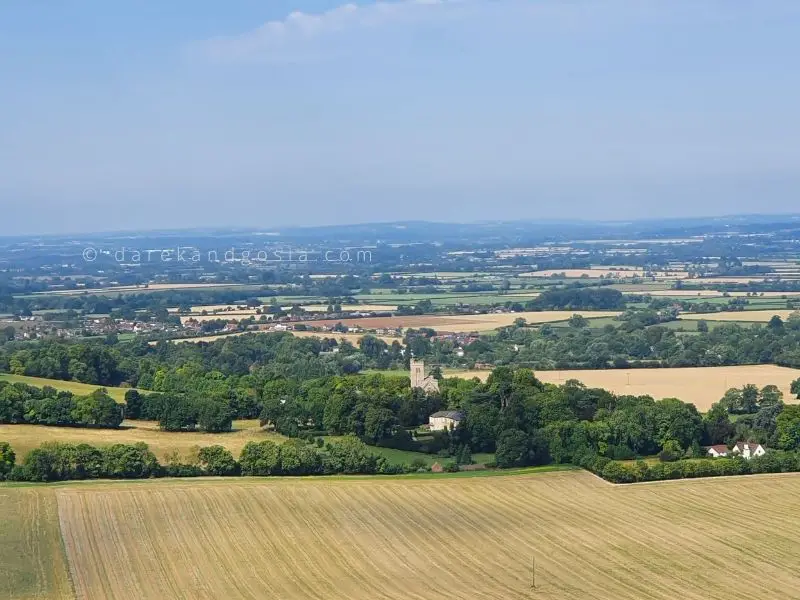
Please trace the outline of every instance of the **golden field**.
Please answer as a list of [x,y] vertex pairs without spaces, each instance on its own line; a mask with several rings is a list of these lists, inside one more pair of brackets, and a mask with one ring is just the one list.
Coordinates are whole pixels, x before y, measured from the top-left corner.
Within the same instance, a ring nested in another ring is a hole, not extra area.
[[[673,397],[695,404],[700,411],[707,411],[713,403],[719,400],[729,388],[738,387],[751,383],[761,387],[772,384],[777,385],[783,393],[785,402],[793,403],[798,401],[790,392],[790,383],[800,376],[800,370],[770,365],[702,367],[672,368],[585,370],[537,371],[534,376],[546,383],[562,384],[571,379],[579,380],[588,387],[606,389],[616,394],[637,395],[649,395],[657,399]],[[444,375],[465,378],[477,377],[483,381],[488,378],[490,371],[446,371]]]
[[66,562],[51,540],[59,525],[77,599],[132,600],[212,599],[439,600],[449,599],[668,600],[727,600],[734,597],[799,600],[800,520],[792,518],[800,490],[800,476],[794,474],[725,478],[615,486],[582,471],[467,478],[375,478],[198,480],[72,484],[56,488],[0,488],[0,493],[12,497],[10,520],[15,524],[37,495],[56,495],[58,515],[42,510],[28,525],[27,535],[39,543],[0,546],[0,571],[13,559],[28,585],[8,588],[12,598],[65,598]]
[[708,313],[681,313],[680,320],[702,320],[717,321],[740,322],[769,322],[773,316],[778,315],[781,319],[785,320],[793,314],[800,315],[800,311],[782,309],[769,309],[765,310],[727,311]]
[[67,563],[62,544],[55,490],[41,487],[18,488],[6,487],[0,484],[0,505],[2,509],[0,524],[0,598],[8,600],[69,600],[75,598],[71,584]]
[[157,422],[143,421],[124,421],[121,429],[102,429],[67,427],[54,427],[39,425],[18,425],[0,424],[0,441],[8,442],[21,460],[27,452],[45,442],[85,443],[96,446],[105,446],[117,443],[145,442],[162,462],[170,453],[177,452],[183,457],[188,456],[199,447],[220,444],[228,449],[237,457],[247,442],[267,440],[279,441],[285,438],[277,434],[263,431],[260,427],[258,420],[234,421],[232,432],[214,434],[201,432],[166,432],[159,430]]
[[332,326],[339,322],[349,327],[359,327],[363,329],[392,328],[432,328],[436,330],[460,333],[489,331],[511,325],[519,318],[525,319],[529,324],[546,323],[564,321],[577,314],[587,318],[612,317],[620,315],[620,311],[579,311],[538,311],[453,315],[419,315],[384,317],[370,317],[354,319],[336,319],[309,321],[305,325],[320,327]]

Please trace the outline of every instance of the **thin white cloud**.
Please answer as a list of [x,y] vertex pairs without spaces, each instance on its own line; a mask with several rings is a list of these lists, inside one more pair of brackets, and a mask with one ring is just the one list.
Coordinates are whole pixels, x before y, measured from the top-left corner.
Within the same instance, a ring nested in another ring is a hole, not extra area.
[[301,44],[326,36],[406,22],[412,22],[416,19],[429,17],[434,13],[455,8],[468,3],[463,0],[401,0],[361,5],[347,3],[322,13],[291,12],[285,19],[270,21],[252,31],[230,37],[220,37],[204,41],[194,49],[212,60],[226,62],[284,58]]
[[[407,25],[430,24],[446,24],[449,30],[468,30],[467,39],[502,37],[515,32],[533,44],[537,38],[556,35],[560,32],[579,35],[586,32],[630,27],[647,28],[655,24],[668,22],[694,24],[703,22],[715,27],[716,22],[732,17],[750,18],[754,15],[797,13],[800,4],[795,0],[776,0],[762,5],[749,2],[732,3],[728,0],[710,0],[704,3],[693,0],[379,0],[368,4],[347,3],[325,12],[313,13],[295,11],[282,19],[270,21],[253,30],[232,36],[214,38],[199,42],[190,48],[191,54],[213,62],[294,61],[306,58],[328,58],[352,47],[368,32],[387,33]],[[370,42],[384,43],[384,38],[371,38]],[[413,27],[408,27],[405,32],[413,34]]]

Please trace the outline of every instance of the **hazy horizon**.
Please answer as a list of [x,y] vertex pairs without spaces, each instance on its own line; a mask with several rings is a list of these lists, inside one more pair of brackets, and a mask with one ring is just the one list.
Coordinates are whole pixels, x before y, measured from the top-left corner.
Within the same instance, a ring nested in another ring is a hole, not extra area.
[[800,55],[800,4],[786,0],[771,2],[589,0],[566,3],[555,0],[430,0],[346,3],[328,0],[239,0],[222,6],[208,0],[85,2],[66,4],[7,3],[0,7],[0,203],[2,236],[196,228],[317,226],[404,221],[466,222],[547,219],[618,220],[792,213],[800,190],[800,81],[793,56]]

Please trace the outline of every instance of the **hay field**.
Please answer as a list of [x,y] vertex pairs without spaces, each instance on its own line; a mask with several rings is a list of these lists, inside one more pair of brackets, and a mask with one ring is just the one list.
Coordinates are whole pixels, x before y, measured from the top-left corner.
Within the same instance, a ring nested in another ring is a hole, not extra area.
[[258,420],[234,420],[234,430],[227,433],[214,434],[199,432],[165,432],[160,430],[156,422],[144,421],[124,421],[121,429],[102,429],[67,427],[54,427],[39,425],[18,425],[0,424],[0,440],[8,442],[17,454],[20,462],[27,452],[45,442],[87,443],[96,446],[104,446],[116,443],[132,443],[143,442],[147,444],[157,457],[163,461],[170,452],[177,451],[181,456],[186,457],[199,447],[219,444],[229,449],[236,458],[247,441],[258,441],[267,440],[280,441],[285,439],[277,433],[261,431]]
[[40,488],[16,488],[0,486],[0,504],[2,511],[0,526],[0,598],[8,600],[66,600],[74,598],[61,538],[55,490]]
[[[87,395],[104,386],[83,383],[70,381],[56,380],[44,378],[16,375],[0,373],[0,380],[12,382],[19,382],[38,387],[50,386],[58,390],[62,390],[71,392],[76,395]],[[124,402],[124,397],[129,388],[111,387],[105,387],[110,396],[120,403]]]
[[[731,598],[800,599],[800,543],[800,520],[792,518],[800,490],[800,475],[775,475],[613,486],[583,471],[490,477],[422,479],[290,479],[221,481],[187,481],[73,485],[56,489],[62,534],[78,599],[130,600],[212,599],[441,600],[445,599],[672,600],[727,600]],[[530,590],[534,559],[537,590]],[[742,502],[742,498],[768,498],[768,502]]]
[[575,314],[579,314],[587,318],[611,317],[622,314],[618,311],[530,311],[526,312],[478,314],[452,315],[432,315],[381,317],[352,319],[338,319],[310,321],[305,324],[318,327],[332,326],[339,322],[349,327],[359,327],[365,329],[388,328],[415,328],[426,327],[444,331],[456,332],[489,331],[502,327],[512,325],[517,318],[524,318],[529,324],[554,322],[567,320]]
[[[777,385],[784,394],[784,401],[788,403],[798,402],[789,391],[791,382],[800,376],[800,370],[770,365],[745,366],[668,368],[639,369],[536,371],[535,377],[547,383],[561,384],[571,379],[577,379],[589,387],[603,388],[618,394],[649,395],[657,399],[673,397],[695,404],[700,411],[706,411],[723,396],[727,389],[752,383],[762,387],[769,384]],[[489,371],[468,371],[451,374],[461,377],[477,376],[484,380],[488,377]]]
[[680,313],[680,320],[706,320],[736,322],[768,322],[773,316],[778,315],[781,319],[786,320],[791,314],[800,314],[800,312],[791,310],[781,309],[768,309],[762,310],[727,311],[708,313]]

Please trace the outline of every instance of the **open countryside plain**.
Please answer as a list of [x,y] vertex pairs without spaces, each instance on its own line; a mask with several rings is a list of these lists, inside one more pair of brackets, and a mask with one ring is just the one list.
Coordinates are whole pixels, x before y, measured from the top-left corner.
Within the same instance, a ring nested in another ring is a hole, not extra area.
[[[694,404],[702,412],[709,410],[712,404],[720,399],[729,388],[738,387],[751,383],[761,387],[772,384],[777,385],[783,393],[785,402],[793,403],[798,401],[790,392],[790,383],[800,376],[800,370],[772,365],[744,366],[630,369],[535,371],[535,375],[540,380],[547,383],[562,384],[571,379],[577,380],[592,388],[602,388],[618,394],[635,395],[649,395],[657,399],[675,397]],[[444,375],[466,378],[477,377],[484,381],[489,377],[490,371],[446,371]]]
[[[78,600],[267,599],[464,599],[727,600],[733,597],[799,600],[800,522],[785,517],[795,509],[800,489],[800,475],[772,475],[615,486],[578,471],[470,478],[375,478],[210,480],[72,484],[55,488],[0,488],[0,493],[13,498],[12,511],[26,511],[33,496],[54,493],[58,506],[58,520],[52,512],[40,514],[31,533],[40,543],[0,546],[0,575],[16,552],[28,587],[13,588],[11,598],[66,598],[64,560],[52,543],[52,531],[60,526],[75,592]],[[769,502],[741,502],[742,498],[768,498]],[[531,588],[534,561],[536,590]]]

